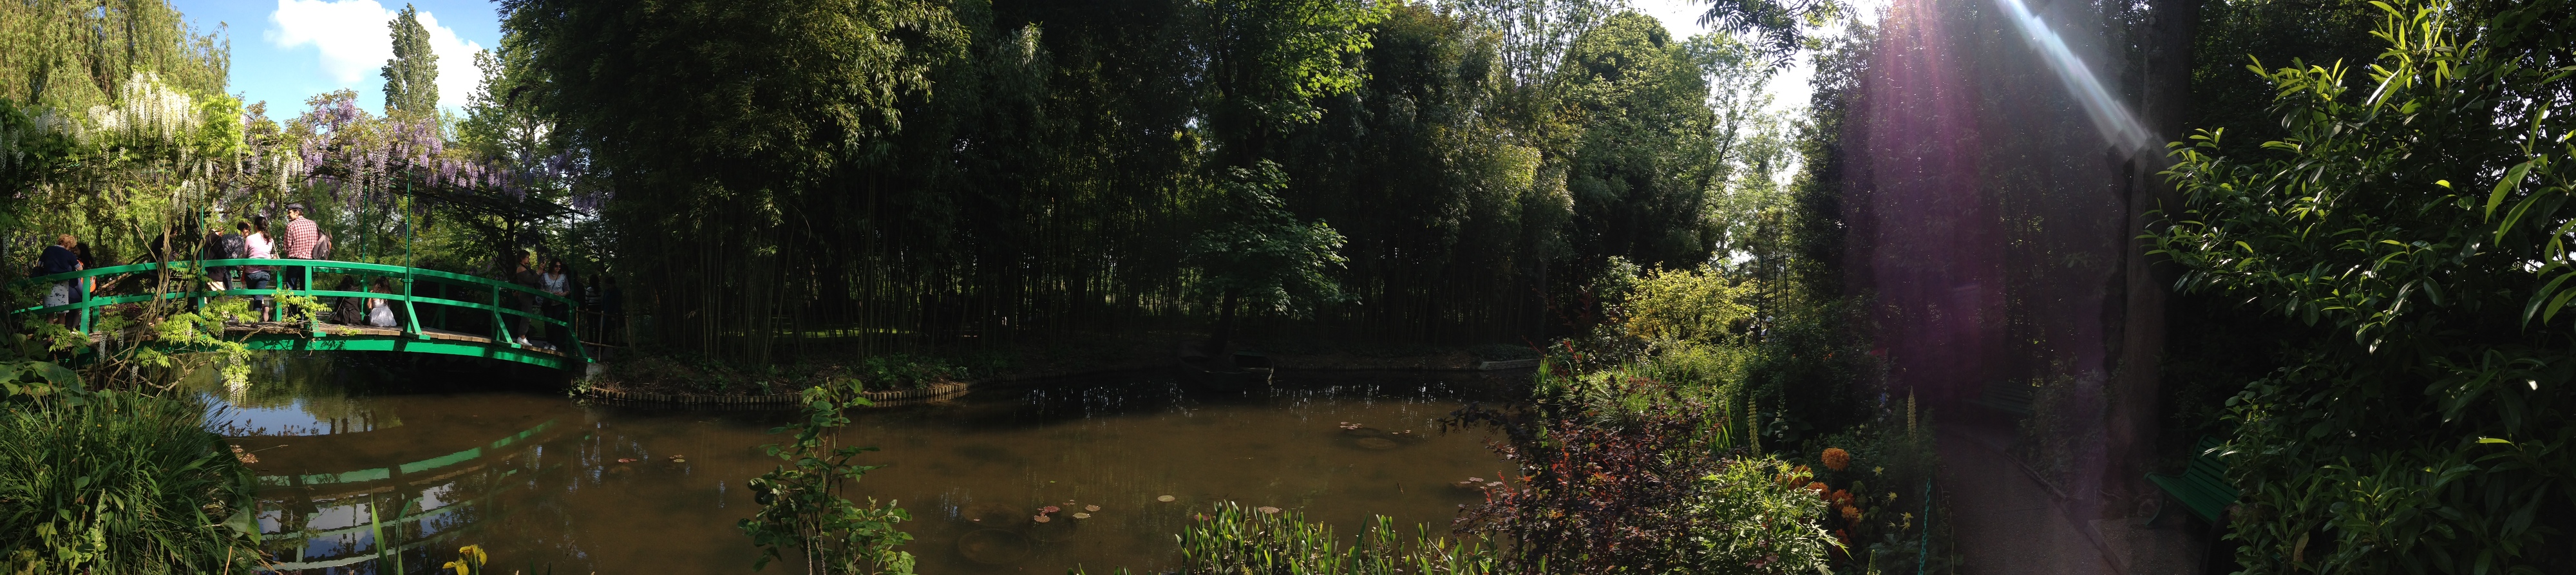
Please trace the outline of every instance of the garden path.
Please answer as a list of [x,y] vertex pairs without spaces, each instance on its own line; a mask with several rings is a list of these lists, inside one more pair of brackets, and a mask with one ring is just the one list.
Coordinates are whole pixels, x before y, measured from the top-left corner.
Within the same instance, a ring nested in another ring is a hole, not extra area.
[[1941,425],[1937,449],[1942,461],[1938,481],[1953,519],[1951,531],[1965,562],[1963,573],[1974,575],[2184,575],[2200,573],[2206,532],[2178,517],[2165,517],[2152,526],[2139,526],[2139,518],[2093,520],[2040,481],[2008,449],[2015,435],[2006,420]]

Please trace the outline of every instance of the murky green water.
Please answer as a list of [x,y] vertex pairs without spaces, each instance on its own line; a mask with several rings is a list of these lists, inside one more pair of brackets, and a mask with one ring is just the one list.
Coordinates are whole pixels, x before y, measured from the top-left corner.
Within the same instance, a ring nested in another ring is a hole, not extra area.
[[[1222,388],[1198,385],[1169,374],[1141,373],[980,390],[946,403],[867,410],[845,431],[844,444],[880,446],[870,461],[887,465],[862,481],[854,495],[899,503],[916,517],[907,525],[922,574],[1063,573],[1069,568],[1169,567],[1188,514],[1221,500],[1298,509],[1351,533],[1372,515],[1443,525],[1478,494],[1449,485],[1470,476],[1494,478],[1504,466],[1477,433],[1438,434],[1431,421],[1470,401],[1507,394],[1511,379],[1402,374],[1285,374],[1268,387]],[[227,407],[221,419],[235,442],[254,454],[263,483],[261,526],[284,572],[427,573],[467,544],[483,545],[500,573],[746,573],[756,552],[733,525],[755,509],[742,483],[778,463],[758,452],[785,413],[581,405],[554,391],[510,391],[527,384],[476,372],[474,364],[445,364],[445,371],[380,357],[329,364],[305,359],[267,367],[249,390],[199,384],[208,398]],[[1069,509],[1044,525],[1030,519],[1047,504]],[[1102,508],[1086,520],[1064,516],[1091,504]]]

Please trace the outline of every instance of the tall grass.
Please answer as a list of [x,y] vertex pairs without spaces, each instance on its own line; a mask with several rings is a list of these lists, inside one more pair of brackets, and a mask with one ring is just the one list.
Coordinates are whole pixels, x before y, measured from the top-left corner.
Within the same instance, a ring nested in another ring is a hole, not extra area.
[[217,435],[203,429],[204,408],[186,400],[109,391],[92,393],[79,390],[77,382],[51,386],[37,381],[13,381],[0,399],[0,562],[9,572],[111,574],[248,573],[260,563],[252,514],[254,479]]
[[[1222,502],[1209,513],[1196,514],[1197,522],[1177,536],[1183,560],[1182,573],[1190,575],[1486,575],[1497,573],[1500,566],[1486,538],[1454,542],[1418,524],[1410,541],[1405,541],[1399,527],[1389,518],[1380,515],[1355,538],[1344,540],[1328,525],[1309,522],[1297,511],[1268,508],[1246,509],[1233,502]],[[1133,572],[1120,568],[1115,574],[1128,575]]]

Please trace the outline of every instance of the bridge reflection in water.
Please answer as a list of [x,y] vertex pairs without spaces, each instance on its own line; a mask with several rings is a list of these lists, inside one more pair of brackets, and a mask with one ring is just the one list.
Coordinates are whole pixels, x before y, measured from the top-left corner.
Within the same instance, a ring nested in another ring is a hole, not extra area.
[[[522,484],[512,477],[541,465],[539,444],[558,423],[549,419],[533,427],[445,455],[387,466],[337,472],[262,476],[260,527],[281,572],[345,567],[371,561],[400,562],[404,551],[433,548],[456,537],[462,527],[493,519],[492,496]],[[327,449],[336,441],[323,440],[316,447]]]

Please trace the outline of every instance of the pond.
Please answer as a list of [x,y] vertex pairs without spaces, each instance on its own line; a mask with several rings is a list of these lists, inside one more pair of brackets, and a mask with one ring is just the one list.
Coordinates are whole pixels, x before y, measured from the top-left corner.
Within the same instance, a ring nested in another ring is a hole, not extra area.
[[[945,402],[864,410],[844,432],[843,444],[881,447],[864,460],[886,467],[869,472],[852,496],[896,503],[915,517],[904,525],[923,574],[1062,573],[1078,565],[1094,573],[1170,568],[1178,556],[1173,536],[1217,501],[1295,509],[1351,535],[1375,514],[1441,528],[1479,493],[1452,485],[1468,477],[1496,478],[1507,466],[1486,447],[1488,432],[1439,432],[1433,422],[1468,402],[1506,397],[1527,374],[1490,376],[1401,373],[1284,373],[1270,385],[1206,386],[1172,373],[1144,372],[983,388]],[[204,377],[193,383],[216,408],[218,428],[251,455],[262,484],[260,526],[282,571],[300,573],[428,573],[466,544],[482,545],[500,573],[748,573],[757,552],[734,525],[756,509],[743,483],[779,463],[759,451],[788,413],[583,405],[544,385],[451,363],[440,369],[407,358],[321,359],[269,359],[247,389],[226,389]],[[1032,517],[1049,504],[1066,510],[1039,524]],[[1098,505],[1084,520],[1069,515]]]

